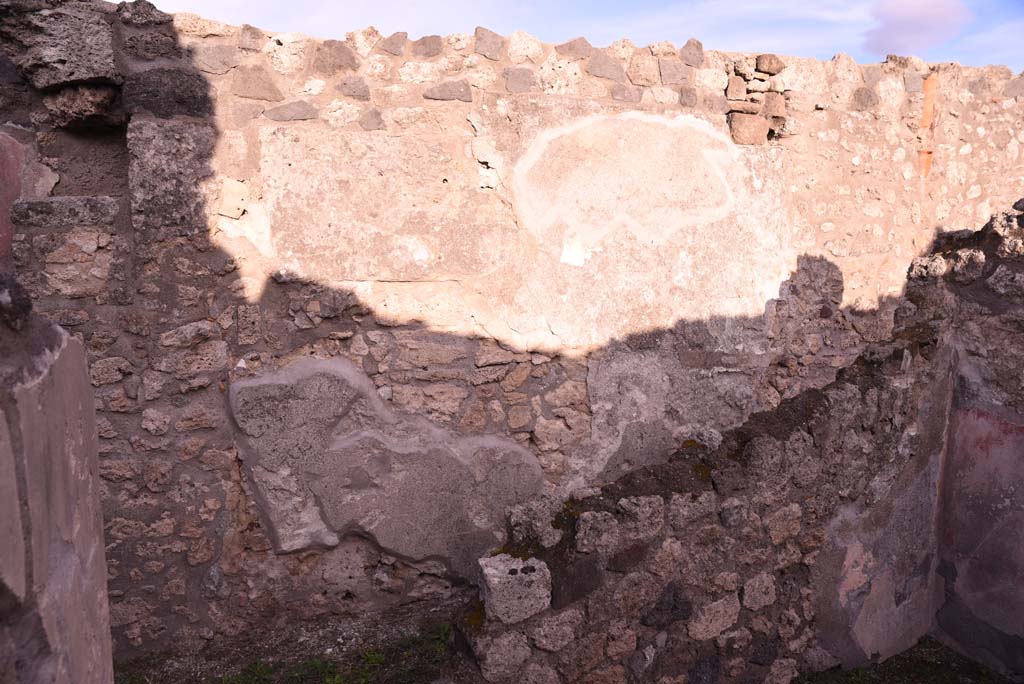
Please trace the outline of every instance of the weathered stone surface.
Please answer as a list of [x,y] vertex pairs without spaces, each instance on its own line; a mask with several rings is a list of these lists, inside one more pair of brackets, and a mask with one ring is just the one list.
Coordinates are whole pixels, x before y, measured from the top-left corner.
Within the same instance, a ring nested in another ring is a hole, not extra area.
[[551,576],[547,566],[543,561],[531,558],[524,561],[505,554],[480,559],[479,564],[483,578],[483,595],[487,616],[506,624],[518,623],[548,608],[551,600]]
[[508,37],[506,53],[509,60],[514,64],[520,64],[528,61],[538,63],[544,52],[543,45],[534,37],[522,31],[515,31]]
[[880,99],[877,93],[869,87],[859,87],[854,91],[851,106],[855,111],[865,111],[873,108],[880,103]]
[[646,86],[656,85],[660,83],[660,73],[658,59],[646,50],[640,50],[635,53],[630,60],[628,70],[629,81],[635,85]]
[[573,608],[545,617],[529,631],[530,638],[536,647],[545,651],[555,652],[560,650],[574,640],[576,631],[584,621],[584,616],[581,610]]
[[0,556],[0,591],[5,597],[0,609],[0,640],[6,660],[0,671],[18,681],[24,677],[68,684],[84,681],[113,684],[109,617],[95,417],[83,345],[52,324],[34,316],[18,334],[0,325],[0,490],[1,494],[0,541],[5,551]]
[[476,27],[474,35],[474,51],[495,62],[500,59],[504,41],[503,36],[483,27]]
[[770,127],[769,121],[760,115],[740,112],[734,112],[729,114],[728,118],[730,129],[733,139],[737,144],[746,145],[762,145],[766,143]]
[[643,89],[633,86],[617,83],[612,86],[611,95],[614,100],[623,102],[640,103]]
[[411,51],[413,56],[425,59],[437,56],[442,52],[444,46],[441,36],[437,35],[429,35],[412,42]]
[[754,611],[762,609],[775,603],[776,599],[776,587],[774,577],[768,573],[760,573],[747,581],[743,586],[743,606]]
[[130,159],[132,218],[135,229],[144,235],[192,234],[207,227],[203,198],[196,192],[197,184],[212,174],[208,159],[209,151],[215,145],[216,133],[211,125],[187,120],[155,120],[134,116],[128,128],[128,144]]
[[771,75],[777,74],[786,68],[786,64],[776,55],[772,54],[762,54],[757,56],[756,61],[756,70]]
[[261,66],[243,66],[232,69],[231,92],[240,97],[274,102],[283,100],[284,96],[278,88],[269,72]]
[[133,0],[129,2],[119,2],[117,8],[117,16],[123,23],[135,26],[157,26],[172,22],[172,16],[157,9],[154,4],[145,0]]
[[403,56],[408,39],[408,34],[405,32],[396,32],[379,42],[376,47],[383,51],[396,56]]
[[533,70],[527,67],[511,67],[505,69],[503,73],[505,81],[506,90],[511,93],[520,93],[529,92],[534,89],[536,84]]
[[115,107],[119,93],[116,87],[101,85],[74,85],[66,87],[55,93],[43,95],[43,103],[49,113],[54,126],[59,127],[88,127],[95,126],[106,127],[122,125],[124,121],[124,113]]
[[627,81],[626,73],[619,62],[603,51],[595,51],[586,64],[586,72],[591,75],[600,78],[611,80],[622,83]]
[[763,112],[766,117],[783,117],[787,115],[786,102],[785,97],[780,93],[770,92],[765,94],[763,106]]
[[[309,527],[317,527],[320,539],[352,530],[368,533],[382,546],[410,558],[444,557],[456,572],[469,576],[476,574],[477,557],[503,541],[504,509],[538,494],[541,481],[539,466],[531,452],[497,437],[471,438],[457,436],[420,419],[397,414],[384,404],[369,379],[349,363],[339,359],[331,361],[299,361],[279,372],[233,383],[230,392],[232,412],[243,439],[245,459],[260,492],[271,485],[278,496],[265,507],[276,546],[293,550],[310,538]],[[288,520],[295,510],[318,512],[320,521],[308,522],[314,516],[305,514],[298,533]],[[277,484],[275,478],[289,477],[291,484]]]
[[747,90],[746,81],[742,78],[738,76],[731,76],[729,79],[729,84],[726,91],[726,97],[730,100],[744,100],[747,95]]
[[790,504],[767,515],[764,520],[765,526],[771,539],[774,544],[780,544],[800,533],[801,527],[802,510],[799,504]]
[[429,88],[424,91],[423,96],[425,99],[434,100],[449,101],[456,100],[464,102],[472,102],[472,92],[470,86],[466,80],[458,80],[456,81],[445,81]]
[[33,228],[55,230],[92,226],[108,226],[115,220],[119,205],[114,197],[91,197],[65,196],[36,200],[22,200],[14,203],[10,214],[13,225],[27,230]]
[[185,324],[159,335],[159,345],[166,347],[188,348],[210,339],[216,339],[220,337],[221,329],[215,322],[204,320]]
[[593,47],[585,37],[578,37],[563,43],[555,46],[555,50],[557,54],[564,58],[572,60],[578,60],[590,57],[593,51]]
[[488,639],[482,644],[477,653],[480,663],[481,673],[486,680],[494,682],[502,680],[517,673],[530,656],[531,652],[527,638],[519,632],[508,632],[492,639]]
[[694,69],[676,58],[660,58],[658,61],[661,78],[661,82],[665,85],[692,85],[694,81]]
[[688,625],[688,631],[691,638],[699,641],[715,638],[731,627],[738,619],[741,607],[738,597],[734,594],[730,594],[725,597],[702,607]]
[[370,90],[365,80],[361,77],[353,75],[349,75],[342,78],[336,87],[337,90],[343,94],[358,100],[366,101],[370,99]]
[[326,40],[317,46],[313,59],[312,69],[314,73],[325,76],[331,76],[340,71],[353,71],[359,68],[359,59],[350,47],[342,41],[332,40]]
[[269,109],[264,112],[264,116],[275,121],[297,121],[315,119],[318,117],[319,113],[316,107],[307,101],[303,100],[297,100]]
[[191,62],[199,70],[205,73],[223,75],[239,65],[241,61],[242,53],[233,45],[212,44],[214,45],[200,44],[190,49]]
[[168,118],[180,115],[185,116],[202,117],[209,116],[212,112],[212,103],[209,92],[209,87],[204,77],[197,73],[170,68],[156,68],[133,74],[126,79],[123,89],[124,107],[131,113],[145,111],[162,118]]
[[696,107],[699,102],[698,94],[695,87],[682,87],[680,89],[679,104],[684,107]]
[[86,7],[71,7],[18,13],[0,23],[0,43],[22,73],[35,88],[44,89],[83,82],[101,82],[120,83],[122,76],[115,62],[111,27],[100,14]]
[[368,131],[382,130],[386,127],[381,113],[378,109],[374,108],[368,110],[361,115],[357,121],[359,125],[363,130]]
[[704,52],[702,43],[698,40],[694,38],[690,38],[679,51],[679,58],[687,65],[696,68],[702,67],[704,62]]

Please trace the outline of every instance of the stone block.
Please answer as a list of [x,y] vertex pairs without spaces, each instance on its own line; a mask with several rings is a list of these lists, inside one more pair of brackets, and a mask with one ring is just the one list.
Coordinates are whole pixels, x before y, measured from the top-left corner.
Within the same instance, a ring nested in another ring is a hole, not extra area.
[[345,42],[336,40],[325,40],[317,46],[313,59],[312,67],[313,73],[324,76],[331,76],[340,71],[353,71],[359,68],[359,60],[357,55]]
[[464,102],[472,102],[472,93],[471,88],[468,82],[464,80],[457,80],[455,81],[447,81],[440,83],[425,90],[423,94],[424,98],[430,100],[451,101],[456,100]]
[[411,51],[413,56],[422,59],[428,59],[437,56],[443,51],[444,45],[441,36],[437,35],[429,35],[412,42]]
[[476,27],[474,35],[474,52],[481,55],[490,60],[495,61],[500,59],[503,46],[505,42],[503,36],[483,27]]
[[146,111],[162,118],[178,116],[207,117],[214,111],[207,80],[199,73],[171,68],[155,68],[133,74],[126,79],[123,89],[123,99],[126,110],[131,113]]
[[627,81],[626,73],[619,62],[604,51],[595,51],[587,63],[586,68],[586,73],[596,77],[623,83]]
[[511,67],[504,70],[505,87],[508,92],[513,93],[520,93],[529,92],[535,89],[536,81],[533,70],[527,67]]
[[574,61],[589,57],[593,51],[593,47],[585,37],[578,37],[571,40],[555,46],[555,51],[560,57]]
[[[384,403],[370,379],[348,361],[300,360],[280,371],[233,383],[228,394],[245,461],[252,466],[275,547],[297,551],[345,530],[359,529],[383,547],[408,558],[440,557],[465,578],[478,575],[478,558],[504,541],[504,510],[538,494],[543,479],[535,455],[507,440],[493,436],[485,441],[456,434],[421,417],[397,413]],[[488,477],[479,480],[477,474],[487,471]],[[303,424],[301,431],[290,426]]]
[[408,41],[408,34],[405,32],[396,32],[379,42],[376,47],[382,51],[395,56],[403,56],[405,51],[406,45]]
[[533,558],[524,561],[505,554],[484,558],[478,560],[483,576],[483,593],[486,612],[488,617],[506,624],[515,624],[547,609],[551,601],[551,576],[547,566],[543,561]]
[[235,95],[246,98],[273,102],[282,101],[284,97],[276,85],[272,76],[264,67],[243,65],[233,69],[230,85],[230,91]]
[[771,75],[777,74],[787,67],[784,62],[775,54],[759,54],[756,59],[756,70]]
[[35,88],[45,90],[68,84],[87,82],[121,83],[122,77],[114,57],[112,28],[101,14],[86,7],[68,7],[43,11],[24,12],[5,19],[0,25],[0,41],[20,71]]
[[754,113],[733,112],[728,115],[729,128],[735,143],[743,145],[761,145],[766,144],[771,123],[765,118]]
[[316,107],[307,101],[299,100],[275,107],[265,111],[264,116],[275,121],[296,121],[316,119],[319,113]]
[[701,42],[694,38],[690,38],[679,51],[679,58],[687,65],[696,68],[702,68],[704,61],[704,50]]

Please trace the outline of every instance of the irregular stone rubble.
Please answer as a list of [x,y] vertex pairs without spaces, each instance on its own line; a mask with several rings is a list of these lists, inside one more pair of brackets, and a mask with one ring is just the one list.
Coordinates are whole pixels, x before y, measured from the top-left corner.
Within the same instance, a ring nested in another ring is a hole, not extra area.
[[[475,597],[481,557],[548,568],[551,585],[495,583],[478,614],[496,616],[472,636],[486,675],[543,682],[689,676],[697,681],[754,675],[780,682],[800,671],[891,650],[922,630],[923,607],[944,605],[943,624],[990,625],[1006,653],[1014,647],[1012,620],[980,595],[982,560],[997,549],[950,545],[939,568],[924,561],[931,528],[899,529],[890,536],[920,542],[893,548],[857,515],[886,517],[894,473],[907,462],[908,424],[930,420],[937,409],[914,403],[933,366],[931,336],[905,322],[904,273],[939,225],[977,225],[1024,184],[1024,93],[1007,69],[934,65],[896,56],[879,65],[719,53],[698,43],[594,46],[581,37],[553,47],[522,33],[413,37],[367,29],[327,42],[161,12],[139,0],[115,6],[76,1],[44,16],[20,1],[0,10],[0,179],[16,178],[21,199],[0,223],[0,239],[13,232],[12,257],[37,308],[84,340],[97,409],[114,633],[120,657],[247,636],[272,614],[291,619],[375,614],[393,606],[435,606]],[[914,264],[914,273],[956,284],[981,301],[1017,302],[1016,233],[1007,233],[994,254],[977,245]],[[903,520],[924,525],[930,464],[905,489]],[[979,435],[1002,423],[964,413],[959,419]],[[271,394],[263,405],[225,402],[248,392]],[[675,489],[635,483],[667,471]],[[944,604],[933,577],[940,569],[953,591]],[[817,588],[841,586],[850,590],[829,603]],[[991,376],[1015,378],[1011,358]],[[900,557],[891,577],[877,558]],[[891,611],[885,587],[900,586]]]
[[[531,602],[528,620],[504,620],[489,582],[484,592],[488,622],[464,624],[488,682],[514,681],[526,666],[549,674],[544,681],[653,681],[790,682],[801,672],[856,665],[897,654],[935,630],[978,659],[1014,677],[1021,674],[1021,594],[1016,579],[1024,566],[1018,532],[1024,501],[1017,492],[1023,472],[1013,465],[1024,433],[1024,395],[1017,377],[1022,300],[1000,274],[1024,269],[1024,213],[998,215],[980,231],[952,233],[938,240],[931,255],[915,259],[891,339],[871,345],[829,385],[802,393],[721,436],[716,446],[691,441],[667,463],[634,470],[596,493],[571,502],[552,519],[544,510],[517,525],[512,552],[550,568],[552,608],[537,612]],[[562,530],[554,543],[535,537],[545,524]],[[502,569],[510,556],[482,559],[480,564]],[[976,532],[981,526],[1003,536],[992,542]]]

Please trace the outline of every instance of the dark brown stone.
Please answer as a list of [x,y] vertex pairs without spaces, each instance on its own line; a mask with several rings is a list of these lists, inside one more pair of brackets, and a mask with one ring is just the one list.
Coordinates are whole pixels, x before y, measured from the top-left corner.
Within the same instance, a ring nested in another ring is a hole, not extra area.
[[264,112],[264,116],[272,120],[279,121],[310,120],[318,117],[318,110],[313,105],[306,101],[300,100],[287,103],[271,109]]
[[695,68],[699,68],[703,65],[704,59],[704,50],[701,42],[694,38],[690,38],[684,46],[679,51],[679,58],[687,65]]
[[880,103],[880,98],[872,89],[865,87],[860,87],[854,91],[851,105],[854,110],[859,111],[866,111],[876,106]]
[[171,23],[172,16],[159,10],[156,6],[146,0],[134,0],[130,2],[120,2],[117,7],[117,15],[122,23],[138,26],[150,26]]
[[471,89],[467,81],[463,80],[445,81],[429,88],[422,94],[425,99],[446,101],[457,100],[465,102],[472,102],[472,94]]
[[408,38],[407,32],[396,32],[379,42],[376,47],[385,52],[397,56],[403,56]]
[[640,102],[642,94],[642,88],[619,83],[615,83],[611,90],[611,95],[614,100],[623,102],[636,103]]
[[750,145],[761,145],[766,144],[770,126],[769,121],[765,118],[755,114],[733,112],[728,115],[729,126],[733,139],[737,144]]
[[786,102],[785,98],[781,93],[773,92],[769,92],[765,94],[765,99],[763,105],[763,111],[766,116],[773,117],[786,117]]
[[1018,77],[1007,82],[1003,90],[1003,96],[1009,98],[1024,98],[1024,76],[1018,76]]
[[756,61],[756,70],[766,73],[770,75],[774,75],[782,71],[786,65],[777,55],[771,54],[762,54],[757,56]]
[[268,101],[283,101],[283,96],[267,70],[260,66],[239,66],[232,71],[232,78],[230,86],[232,93],[240,97]]
[[421,58],[431,58],[440,54],[443,50],[443,42],[441,36],[437,35],[429,35],[421,38],[413,42],[411,49],[413,56]]
[[659,68],[661,76],[661,80],[664,85],[692,85],[694,68],[687,65],[678,59],[672,58],[659,58]]
[[535,84],[535,78],[532,69],[525,67],[511,67],[504,70],[505,86],[507,91],[511,93],[521,93],[528,92],[534,88]]
[[358,119],[358,123],[362,129],[367,131],[382,130],[385,126],[381,113],[378,109],[374,108],[363,113]]
[[698,94],[696,88],[691,86],[685,86],[680,89],[680,97],[679,102],[681,106],[688,107],[696,107],[698,103]]
[[591,75],[597,77],[615,81],[621,83],[626,83],[626,74],[621,64],[615,59],[603,51],[596,51],[589,60],[586,67],[586,72]]
[[496,61],[500,59],[501,53],[504,43],[504,39],[501,35],[483,27],[477,27],[475,30],[475,42],[474,49],[476,53],[484,56],[485,58]]
[[192,63],[202,72],[219,75],[225,74],[240,64],[241,58],[237,49],[230,45],[210,45],[200,44],[191,49]]
[[134,74],[129,77],[123,86],[123,98],[125,109],[130,113],[145,110],[161,118],[168,118],[180,115],[201,117],[213,115],[213,108],[207,81],[199,73],[170,68],[156,68]]
[[332,75],[340,71],[352,71],[358,69],[359,61],[353,50],[344,42],[336,40],[327,40],[320,44],[317,48],[313,63],[313,72],[320,75]]
[[365,101],[370,99],[370,91],[368,85],[362,77],[354,75],[350,75],[342,78],[336,88],[341,93],[352,98]]
[[163,33],[148,32],[129,36],[125,39],[125,52],[134,59],[149,61],[160,59],[177,59],[181,57],[183,52],[173,37]]
[[558,55],[566,59],[575,60],[583,59],[589,57],[593,51],[593,47],[585,37],[578,37],[554,47]]

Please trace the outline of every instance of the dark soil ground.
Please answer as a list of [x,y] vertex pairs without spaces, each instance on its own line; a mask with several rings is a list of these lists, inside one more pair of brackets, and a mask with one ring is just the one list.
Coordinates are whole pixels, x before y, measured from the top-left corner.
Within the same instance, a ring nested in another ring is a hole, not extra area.
[[[422,623],[414,630],[391,632],[391,637],[371,648],[355,651],[325,645],[329,643],[344,644],[346,638],[336,638],[338,625],[320,624],[282,633],[278,638],[250,644],[246,647],[226,648],[190,657],[152,657],[125,664],[117,668],[115,684],[485,684],[469,657],[455,645],[457,640],[449,621],[439,620]],[[883,663],[846,671],[838,669],[799,678],[795,684],[1014,684],[1009,680],[945,647],[934,640],[926,638],[912,649]],[[345,631],[348,637],[356,636],[349,627]]]
[[1012,684],[1011,680],[1004,678],[986,667],[968,659],[930,638],[925,638],[913,648],[880,664],[846,671],[836,669],[800,678],[796,684]]

